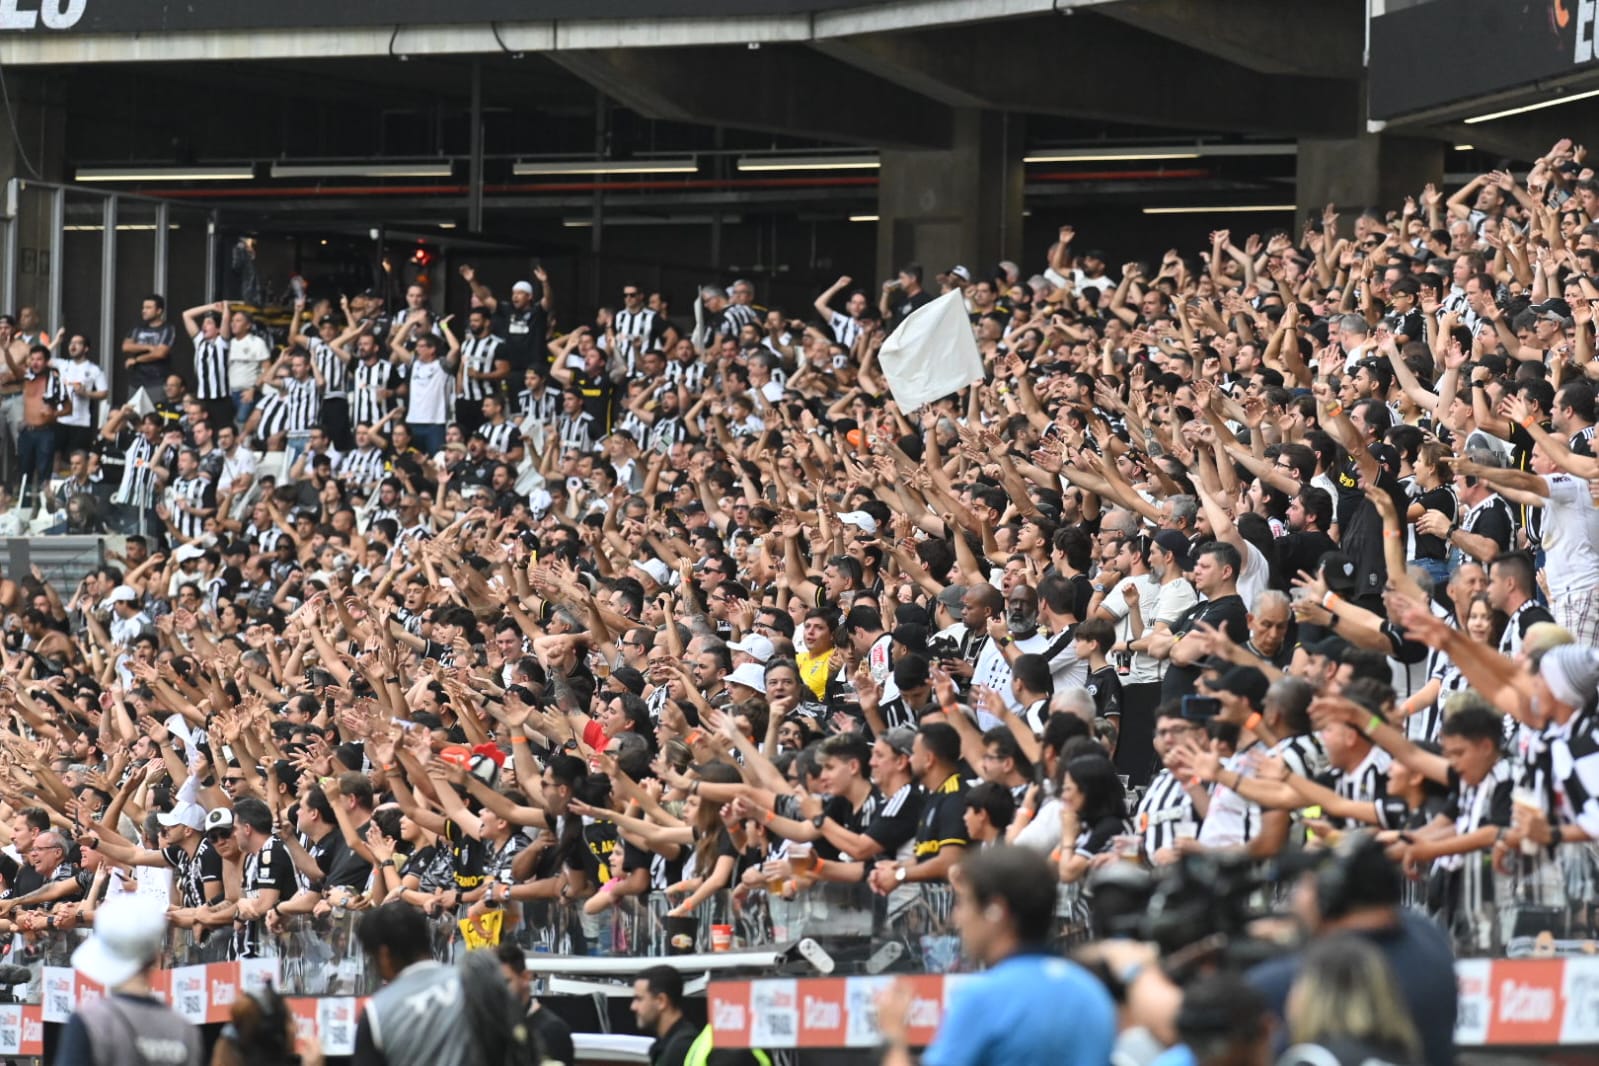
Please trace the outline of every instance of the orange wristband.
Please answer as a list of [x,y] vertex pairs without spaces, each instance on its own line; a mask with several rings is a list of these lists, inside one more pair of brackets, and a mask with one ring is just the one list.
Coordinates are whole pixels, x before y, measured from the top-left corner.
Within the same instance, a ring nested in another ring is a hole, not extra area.
[[1529,415],[1520,421],[1520,424],[1523,428],[1528,429],[1532,428],[1536,423],[1536,417],[1532,415]]
[[1243,725],[1244,730],[1253,731],[1259,727],[1263,716],[1258,712],[1253,712],[1246,720]]
[[511,744],[524,744],[528,743],[528,738],[520,735],[514,735],[511,739]]
[[764,813],[761,824],[769,826],[775,818],[775,810],[769,810]]
[[687,734],[684,739],[686,744],[692,747],[702,740],[702,734],[700,730],[696,729]]

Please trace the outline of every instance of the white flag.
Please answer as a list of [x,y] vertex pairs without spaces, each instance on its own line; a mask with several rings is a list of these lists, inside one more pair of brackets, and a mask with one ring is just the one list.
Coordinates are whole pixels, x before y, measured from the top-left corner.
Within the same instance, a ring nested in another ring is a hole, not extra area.
[[957,391],[985,377],[982,360],[966,310],[963,295],[959,290],[954,290],[911,313],[881,347],[878,359],[894,397],[901,410],[908,413]]

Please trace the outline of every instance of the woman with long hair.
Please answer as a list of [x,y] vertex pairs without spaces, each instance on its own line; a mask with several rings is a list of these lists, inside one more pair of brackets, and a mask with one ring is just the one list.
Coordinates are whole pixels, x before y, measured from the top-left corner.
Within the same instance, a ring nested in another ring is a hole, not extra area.
[[1421,1041],[1391,968],[1379,950],[1368,941],[1351,933],[1316,939],[1305,952],[1301,969],[1288,994],[1285,1013],[1291,1044],[1278,1066],[1334,1066],[1379,1060],[1400,1066],[1421,1062]]
[[1073,884],[1086,877],[1094,858],[1113,847],[1115,838],[1127,832],[1127,816],[1125,790],[1111,760],[1100,752],[1076,756],[1067,763],[1061,784],[1060,799],[1061,839],[1058,864],[1061,883]]

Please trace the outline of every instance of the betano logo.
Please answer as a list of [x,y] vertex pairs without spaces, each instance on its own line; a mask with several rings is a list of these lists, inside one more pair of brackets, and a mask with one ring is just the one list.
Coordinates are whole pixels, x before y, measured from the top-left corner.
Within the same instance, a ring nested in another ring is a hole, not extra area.
[[842,1004],[835,1000],[822,998],[806,994],[804,998],[803,1024],[806,1029],[836,1030],[843,1027]]
[[1502,1022],[1535,1023],[1548,1022],[1555,1018],[1556,1006],[1555,990],[1549,987],[1522,983],[1509,978],[1501,983],[1498,1004],[1498,1016]]
[[738,1003],[718,1000],[715,1005],[715,1012],[712,1020],[713,1030],[725,1032],[741,1032],[746,1028],[745,1013],[744,1007]]
[[89,0],[0,0],[0,30],[25,31],[37,29],[42,24],[44,28],[52,30],[67,30],[76,26],[82,19]]

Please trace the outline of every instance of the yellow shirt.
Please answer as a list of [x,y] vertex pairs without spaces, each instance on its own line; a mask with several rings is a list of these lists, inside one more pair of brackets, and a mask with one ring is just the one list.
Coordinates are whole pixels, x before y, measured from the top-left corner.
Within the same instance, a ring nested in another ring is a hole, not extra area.
[[802,682],[810,689],[818,700],[825,699],[826,687],[830,672],[832,656],[835,649],[830,648],[825,652],[817,654],[806,651],[800,652],[795,656]]

